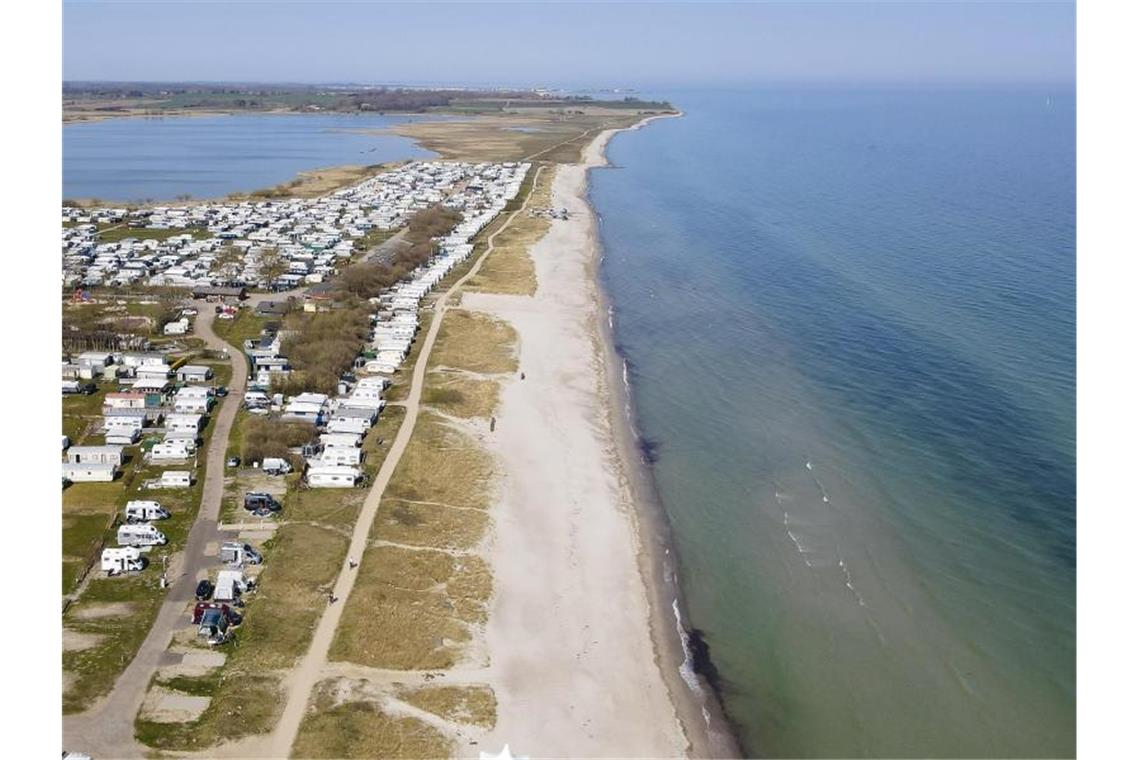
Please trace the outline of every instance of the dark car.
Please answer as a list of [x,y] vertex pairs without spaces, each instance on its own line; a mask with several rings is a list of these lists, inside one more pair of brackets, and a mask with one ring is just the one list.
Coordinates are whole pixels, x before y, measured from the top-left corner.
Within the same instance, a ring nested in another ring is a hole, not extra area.
[[244,508],[260,516],[264,516],[271,512],[279,511],[281,507],[280,503],[270,494],[261,492],[250,492],[245,495],[244,502]]
[[216,306],[215,307],[215,314],[219,314],[223,312],[223,307],[222,305],[218,305]]
[[90,395],[95,393],[97,389],[96,385],[93,383],[87,383],[81,387],[81,393],[85,395]]
[[213,593],[213,585],[208,579],[204,579],[198,583],[195,592],[195,597],[199,600],[206,600],[210,599]]
[[216,387],[214,392],[217,397],[223,397],[228,396],[228,389],[225,385]]

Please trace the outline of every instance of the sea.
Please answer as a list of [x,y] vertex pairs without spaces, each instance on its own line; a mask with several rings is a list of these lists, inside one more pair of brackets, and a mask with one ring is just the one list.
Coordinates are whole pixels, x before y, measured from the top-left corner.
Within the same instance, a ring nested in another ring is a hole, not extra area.
[[613,167],[591,170],[590,191],[604,253],[599,275],[611,305],[615,345],[626,366],[638,437],[675,544],[686,618],[707,646],[718,695],[747,755],[806,757],[971,757],[1075,755],[1075,93],[1072,86],[1033,86],[985,88],[767,88],[662,92],[686,114],[615,136],[608,149]]
[[196,199],[219,198],[231,193],[267,188],[291,180],[301,171],[344,165],[368,165],[406,159],[428,159],[436,156],[407,137],[364,133],[425,117],[370,114],[241,114],[235,115],[127,118],[66,124],[63,129],[63,198],[96,199],[111,202],[168,201],[186,195]]

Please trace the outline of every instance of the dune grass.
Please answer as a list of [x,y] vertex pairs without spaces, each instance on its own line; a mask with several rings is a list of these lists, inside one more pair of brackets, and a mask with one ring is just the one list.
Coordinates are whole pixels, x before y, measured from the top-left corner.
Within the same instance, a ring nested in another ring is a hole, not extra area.
[[499,404],[501,386],[498,380],[480,379],[462,374],[443,371],[434,371],[428,374],[422,402],[450,416],[465,418],[488,418],[494,414]]
[[334,679],[320,683],[315,688],[310,710],[302,722],[291,753],[295,757],[318,758],[439,758],[452,756],[453,742],[434,728],[414,718],[389,715],[373,702],[361,699],[339,700],[337,694],[339,680]]
[[417,688],[402,687],[396,692],[400,700],[450,721],[490,728],[495,726],[497,703],[493,690],[485,686],[477,686],[448,686]]
[[507,323],[485,314],[459,309],[450,309],[443,319],[431,357],[433,366],[465,370],[471,372],[489,374],[512,373],[518,370],[517,350],[517,332]]
[[360,574],[330,651],[330,659],[389,669],[438,669],[451,667],[462,658],[465,645],[471,638],[469,624],[486,620],[486,603],[490,593],[490,578],[485,563],[477,557],[457,556],[442,552],[387,546],[374,546],[365,552],[359,570]]

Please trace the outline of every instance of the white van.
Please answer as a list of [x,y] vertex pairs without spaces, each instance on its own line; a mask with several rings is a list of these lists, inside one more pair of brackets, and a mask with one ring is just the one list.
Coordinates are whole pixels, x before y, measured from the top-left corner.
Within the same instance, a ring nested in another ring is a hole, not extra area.
[[283,475],[292,472],[292,467],[284,458],[272,458],[266,457],[262,463],[262,469],[266,474],[275,475]]
[[120,526],[117,533],[117,540],[120,545],[133,547],[163,545],[167,543],[167,538],[151,524],[145,524],[124,525]]
[[248,591],[253,587],[252,582],[246,579],[240,570],[221,570],[218,575],[214,591],[214,601],[232,603],[237,601],[241,593]]
[[152,501],[143,501],[133,500],[128,501],[124,509],[125,520],[129,523],[149,522],[147,521],[166,519],[170,517],[170,513],[161,506],[158,502]]
[[218,556],[221,562],[229,565],[240,566],[244,564],[259,565],[262,561],[262,555],[247,543],[230,541],[222,543]]
[[115,574],[143,570],[144,562],[138,549],[133,547],[125,547],[123,548],[104,548],[101,557],[101,570],[110,574]]

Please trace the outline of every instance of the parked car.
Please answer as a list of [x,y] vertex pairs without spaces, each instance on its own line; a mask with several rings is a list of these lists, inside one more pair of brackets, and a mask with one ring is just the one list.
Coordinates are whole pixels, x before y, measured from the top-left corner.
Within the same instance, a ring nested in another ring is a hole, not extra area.
[[221,314],[223,310],[223,306],[221,305],[216,305],[215,308],[215,314]]
[[217,386],[214,391],[216,397],[223,397],[228,396],[228,388],[225,386]]
[[228,605],[207,601],[197,602],[194,608],[192,615],[192,624],[200,624],[204,615],[207,610],[216,609],[221,610],[227,621],[230,626],[239,626],[242,622],[243,616]]
[[280,503],[271,495],[267,493],[257,492],[250,492],[245,495],[243,507],[247,510],[259,516],[265,516],[272,512],[280,511],[281,507]]
[[240,457],[236,456],[232,456],[226,460],[226,466],[231,467],[240,467],[241,463]]
[[213,593],[214,588],[212,583],[208,579],[204,579],[198,583],[195,592],[195,598],[201,601],[210,599]]
[[212,607],[204,610],[199,621],[198,635],[207,639],[207,644],[216,645],[226,642],[229,625],[228,617],[220,607]]

